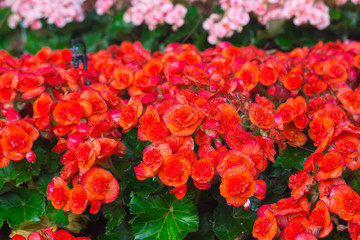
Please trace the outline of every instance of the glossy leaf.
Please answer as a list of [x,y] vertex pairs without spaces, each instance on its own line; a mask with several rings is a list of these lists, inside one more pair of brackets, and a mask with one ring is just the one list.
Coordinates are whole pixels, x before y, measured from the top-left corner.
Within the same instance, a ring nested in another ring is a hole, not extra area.
[[169,239],[177,240],[179,239],[183,239],[187,233],[195,231],[198,229],[199,221],[196,208],[192,202],[186,199],[178,200],[173,195],[165,194],[156,196],[152,196],[147,199],[141,198],[137,196],[133,197],[130,203],[130,213],[138,215],[131,221],[134,236],[136,240]]
[[7,220],[10,227],[15,227],[26,221],[33,222],[39,222],[41,216],[45,210],[45,198],[37,191],[28,189],[20,188],[15,192],[10,192],[0,196],[0,220]]
[[63,227],[67,226],[69,223],[69,221],[62,209],[55,209],[49,201],[48,203],[45,212],[46,215],[49,219],[49,221],[55,224],[59,225]]
[[256,218],[256,212],[250,211],[252,210],[245,211],[242,207],[238,208],[231,207],[226,205],[219,205],[214,212],[214,222],[213,229],[217,237],[222,240],[232,240],[241,237],[238,239],[244,239],[252,232],[252,228]]
[[106,225],[106,230],[109,231],[113,230],[115,228],[121,224],[126,214],[126,213],[119,198],[117,200],[109,204],[104,205],[103,208],[103,214],[104,216],[108,221]]
[[290,147],[289,146],[283,151],[283,155],[277,157],[274,166],[275,167],[281,166],[284,169],[297,169],[299,170],[303,168],[306,157],[307,159],[311,153],[312,152],[302,149]]
[[12,160],[8,166],[4,168],[0,168],[0,189],[2,188],[5,183],[15,179],[16,178],[16,174],[13,163]]

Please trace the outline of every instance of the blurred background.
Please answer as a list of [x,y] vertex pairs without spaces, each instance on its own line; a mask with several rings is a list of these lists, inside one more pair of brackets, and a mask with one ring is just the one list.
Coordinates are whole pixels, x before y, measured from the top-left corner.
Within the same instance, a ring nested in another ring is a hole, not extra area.
[[228,41],[237,46],[252,44],[265,49],[274,49],[289,50],[299,46],[311,46],[320,41],[331,41],[349,39],[360,39],[359,21],[360,1],[334,0],[330,1],[316,0],[197,0],[181,1],[159,0],[20,0],[0,0],[0,48],[18,56],[24,53],[35,53],[46,45],[54,49],[71,48],[71,39],[80,38],[84,40],[90,52],[99,50],[126,40],[131,41],[139,40],[145,48],[153,51],[162,50],[171,42],[190,43],[202,50],[212,46],[221,41]]

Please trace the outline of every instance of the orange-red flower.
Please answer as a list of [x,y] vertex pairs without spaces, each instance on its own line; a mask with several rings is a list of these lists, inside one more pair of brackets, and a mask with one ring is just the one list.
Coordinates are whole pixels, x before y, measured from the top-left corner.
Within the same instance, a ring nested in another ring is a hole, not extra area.
[[133,127],[137,124],[138,118],[137,111],[130,103],[122,108],[121,113],[119,117],[119,125],[123,128],[123,132],[125,132]]
[[10,123],[1,130],[1,134],[0,143],[3,154],[6,158],[17,161],[21,160],[25,157],[26,153],[30,151],[32,147],[34,141],[38,138],[39,134],[38,130],[29,123],[23,120]]
[[172,133],[178,136],[188,136],[194,133],[197,127],[201,124],[202,120],[202,118],[198,115],[197,111],[193,107],[185,105],[175,105],[165,111],[163,118],[164,121],[167,127],[170,131]]
[[75,150],[75,159],[77,163],[80,173],[81,174],[85,174],[94,164],[96,159],[100,154],[101,149],[101,145],[99,144],[95,144],[95,143],[91,141],[86,141],[88,142],[83,143],[77,148]]
[[279,238],[279,240],[294,240],[298,239],[300,240],[301,239],[297,238],[300,234],[305,233],[308,231],[308,227],[310,226],[310,222],[309,221],[306,217],[302,216],[298,216],[291,220],[287,226],[281,231]]
[[68,125],[75,124],[79,123],[85,112],[84,108],[78,103],[73,101],[58,101],[56,105],[54,110],[53,111],[53,116],[54,120],[58,123],[66,126]]
[[246,144],[253,140],[254,136],[250,133],[245,131],[241,126],[240,124],[236,124],[236,125],[232,127],[228,127],[225,133],[225,138],[227,145],[233,149],[241,150],[245,144]]
[[251,103],[249,106],[249,116],[252,123],[257,126],[265,130],[267,130],[271,129],[275,127],[275,118],[271,111],[255,103]]
[[134,78],[133,74],[129,69],[125,68],[118,68],[114,70],[113,75],[113,79],[111,83],[111,86],[118,90],[126,89],[128,87],[132,84]]
[[330,195],[330,210],[344,220],[349,221],[356,221],[354,222],[360,223],[360,196],[352,189],[348,185],[342,184],[343,185],[338,185],[333,188]]
[[119,190],[119,186],[117,181],[110,172],[106,170],[101,168],[94,167],[87,171],[83,177],[80,184],[84,187],[87,192],[88,199],[91,203],[96,200],[102,203],[109,203],[115,200],[118,194]]
[[247,155],[238,150],[230,150],[223,154],[221,158],[220,159],[218,166],[217,164],[217,169],[218,173],[222,176],[230,169],[234,167],[240,166],[247,170],[253,175],[257,174],[254,167],[254,163],[251,158]]
[[288,144],[293,146],[295,147],[299,147],[303,146],[306,142],[307,140],[307,136],[302,132],[293,124],[290,124],[285,127],[285,130],[283,134]]
[[157,143],[162,142],[165,138],[169,136],[169,130],[164,122],[156,122],[146,127],[146,136],[150,142]]
[[257,84],[259,80],[258,76],[259,74],[259,70],[257,66],[250,62],[246,62],[241,68],[235,75],[235,77],[240,79],[243,85],[243,86],[247,91],[251,91]]
[[178,187],[186,183],[188,179],[188,178],[191,174],[191,163],[185,158],[179,155],[175,154],[172,154],[166,157],[165,157],[159,171],[159,177],[162,182],[166,185],[169,186]]
[[344,66],[338,61],[334,59],[333,59],[326,61],[323,66],[323,70],[326,75],[329,76],[329,80],[333,83],[339,83],[344,82],[347,80],[348,76],[347,72]]
[[334,150],[335,150],[341,154],[344,158],[346,167],[353,171],[359,168],[360,168],[360,162],[358,159],[360,152],[359,154],[360,145],[360,141],[357,135],[353,133],[348,133],[346,132],[342,134],[336,139],[335,146]]
[[276,83],[278,76],[277,72],[272,68],[268,67],[263,67],[265,68],[261,68],[258,76],[259,80],[260,83],[265,86],[270,86]]
[[296,200],[300,198],[310,191],[312,188],[312,187],[316,182],[314,179],[314,177],[311,177],[310,174],[306,173],[307,172],[300,171],[300,172],[291,176],[290,175],[288,187],[292,189],[291,196],[292,198]]
[[346,85],[343,87],[338,88],[337,97],[343,105],[346,110],[351,114],[360,114],[360,94],[355,92],[349,87]]
[[269,210],[266,210],[264,217],[260,218],[259,218],[255,221],[252,233],[253,237],[256,238],[260,240],[270,240],[274,238],[276,234],[278,226],[277,225],[275,217]]
[[303,79],[300,73],[295,72],[291,72],[287,74],[284,79],[283,82],[284,87],[289,90],[295,90],[299,89],[302,85],[303,81]]
[[311,224],[309,228],[314,230],[321,226],[322,230],[319,233],[318,238],[323,238],[329,235],[333,228],[333,225],[330,219],[330,214],[328,208],[323,201],[319,200],[316,204],[315,208],[312,211],[309,217],[309,220]]
[[87,206],[88,201],[87,194],[86,190],[80,185],[75,185],[73,189],[70,190],[69,201],[70,206],[69,207],[71,212],[75,214],[80,214],[84,212]]
[[324,180],[330,178],[336,178],[341,176],[344,166],[344,160],[342,156],[337,152],[336,151],[332,151],[328,153],[324,155],[324,156],[318,163],[319,168],[317,174],[316,172],[315,178],[317,181]]
[[213,163],[208,159],[207,158],[203,158],[193,163],[192,169],[192,173],[191,175],[195,183],[199,185],[209,183],[212,179],[214,175],[215,171]]
[[251,173],[247,170],[241,166],[236,166],[228,169],[222,176],[222,181],[220,187],[220,194],[226,198],[228,204],[237,207],[244,205],[249,198],[255,194],[256,185],[254,179]]
[[228,127],[232,127],[236,125],[241,123],[241,119],[238,113],[234,107],[228,103],[222,103],[217,106],[221,114],[221,118],[219,122],[220,128],[218,131],[219,134],[224,134]]
[[274,214],[276,216],[285,216],[291,214],[295,214],[299,215],[306,216],[309,214],[309,204],[306,198],[306,196],[304,196],[299,199],[289,198],[281,199],[275,203],[271,204],[269,208]]
[[190,65],[188,65],[184,67],[184,74],[187,79],[193,82],[198,85],[208,85],[209,83],[209,76],[204,70],[204,69],[198,66]]
[[70,194],[70,190],[67,184],[62,178],[58,177],[54,177],[52,182],[48,185],[47,190],[47,200],[50,200],[55,209],[59,209],[63,208],[64,211],[68,211],[70,202],[69,201]]

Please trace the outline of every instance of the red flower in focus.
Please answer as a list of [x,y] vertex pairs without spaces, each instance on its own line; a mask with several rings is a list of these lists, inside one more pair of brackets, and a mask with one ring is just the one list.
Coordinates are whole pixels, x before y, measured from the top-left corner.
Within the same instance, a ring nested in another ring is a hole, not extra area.
[[152,124],[148,126],[147,126],[145,131],[147,139],[151,142],[155,143],[159,143],[163,141],[165,138],[169,136],[169,130],[164,122],[156,122]]
[[70,211],[75,214],[80,214],[84,212],[87,206],[88,201],[87,194],[86,190],[80,185],[75,185],[73,189],[70,190],[69,202],[70,206]]
[[164,157],[169,155],[171,154],[171,150],[168,144],[161,144],[154,148],[152,146],[148,146],[143,152],[143,162],[138,166],[134,168],[136,175],[137,179],[140,180],[145,180],[146,178],[153,177],[156,173],[157,175],[158,171],[164,160]]
[[281,232],[279,238],[279,240],[295,240],[299,234],[306,233],[310,224],[309,220],[305,217],[301,216],[297,217],[296,217],[290,221],[290,222]]
[[360,114],[360,94],[355,92],[349,87],[346,85],[343,87],[338,88],[337,97],[343,105],[346,110],[351,114],[355,115],[356,114]]
[[300,171],[300,172],[289,177],[289,183],[288,187],[292,189],[291,196],[295,200],[299,199],[311,190],[313,185],[315,185],[316,181],[315,182],[314,177],[312,177],[307,173],[303,171]]
[[182,156],[176,154],[172,154],[164,158],[163,163],[160,168],[159,173],[159,177],[162,182],[166,185],[169,186],[178,187],[185,184],[187,182],[188,178],[191,174],[191,162]]
[[308,216],[309,212],[309,204],[307,200],[306,196],[304,196],[297,200],[290,198],[281,199],[276,203],[270,204],[269,208],[273,213],[276,217],[279,227],[283,229],[292,219],[298,216]]
[[251,103],[249,106],[249,116],[252,123],[257,126],[265,130],[269,130],[275,127],[275,118],[271,111],[255,103]]
[[328,208],[324,202],[320,200],[316,203],[315,207],[312,211],[309,217],[309,220],[311,224],[310,227],[313,231],[316,231],[319,226],[322,230],[320,231],[318,236],[319,238],[323,238],[329,235],[333,228],[333,225],[330,219],[330,214]]
[[49,115],[52,109],[53,105],[53,101],[50,96],[46,93],[43,93],[40,97],[36,99],[33,105],[34,116],[33,114],[33,116],[34,118],[45,117]]
[[317,181],[324,180],[328,178],[336,178],[341,176],[344,166],[344,160],[342,156],[337,152],[335,151],[331,151],[324,155],[324,156],[318,163],[319,168],[317,174],[316,172],[315,178]]
[[119,190],[119,186],[117,181],[110,172],[104,169],[94,167],[87,171],[83,177],[80,184],[84,187],[87,192],[88,199],[91,203],[96,200],[102,203],[109,203],[115,200],[118,195]]
[[259,218],[255,221],[252,233],[253,237],[256,238],[260,240],[270,240],[274,238],[276,234],[278,226],[277,225],[275,217],[270,210],[266,210],[264,217]]
[[62,178],[58,177],[54,177],[52,182],[48,184],[47,191],[47,200],[50,200],[55,209],[59,209],[63,208],[64,211],[68,211],[70,202],[69,201],[70,194],[70,190],[67,184]]
[[359,223],[360,223],[360,198],[358,194],[352,189],[348,185],[342,184],[344,185],[338,185],[333,188],[330,195],[330,210],[344,220],[349,221],[353,221]]
[[358,160],[359,156],[360,145],[360,141],[357,135],[358,134],[349,133],[345,132],[338,137],[335,142],[335,146],[334,150],[335,150],[341,154],[344,158],[346,167],[353,171],[359,168],[360,168],[360,161]]
[[288,144],[293,146],[296,147],[300,147],[304,145],[307,141],[307,136],[299,129],[294,125],[292,124],[288,124],[285,128],[284,135],[285,139],[286,139]]
[[187,185],[185,184],[183,185],[182,185],[170,191],[170,194],[175,193],[175,197],[179,200],[181,200],[185,197],[187,190]]
[[241,119],[237,111],[233,106],[228,103],[222,103],[217,106],[217,109],[221,112],[221,117],[219,123],[219,127],[218,132],[220,135],[224,134],[226,130],[230,127],[233,127],[241,123]]
[[191,175],[194,181],[195,186],[196,186],[200,189],[206,190],[209,186],[210,188],[210,182],[212,179],[214,175],[215,171],[213,163],[208,159],[207,158],[203,158],[193,163],[192,169],[192,173]]
[[217,164],[217,169],[218,173],[222,176],[230,169],[234,167],[240,166],[248,171],[254,176],[256,175],[256,171],[254,167],[254,163],[251,158],[247,155],[238,150],[230,150],[225,153],[224,153],[220,159],[218,166]]
[[348,224],[348,231],[350,234],[351,239],[354,240],[358,240],[360,237],[360,224],[352,222],[353,221],[349,221]]
[[12,122],[7,125],[1,129],[0,134],[1,134],[0,143],[3,154],[6,158],[17,161],[22,160],[31,149],[34,141],[38,138],[39,132],[29,123],[23,120],[19,120],[21,121]]
[[73,101],[58,101],[56,105],[54,110],[53,111],[53,117],[56,122],[60,124],[65,126],[73,124],[77,124],[81,121],[80,120],[84,115],[85,111],[83,107],[78,103]]
[[230,168],[226,171],[222,177],[222,181],[220,187],[220,194],[226,198],[228,204],[237,207],[244,205],[249,198],[255,194],[256,185],[254,179],[251,173],[247,170],[240,166],[235,166],[237,167]]
[[163,119],[167,127],[170,131],[172,133],[178,136],[188,136],[194,133],[197,127],[201,124],[202,120],[202,118],[201,118],[193,107],[185,105],[175,105],[166,110],[164,114]]
[[226,142],[230,148],[240,150],[242,149],[244,145],[248,143],[254,139],[254,136],[250,133],[245,131],[240,125],[241,124],[236,124],[236,125],[232,127],[228,127],[225,133],[225,138]]
[[250,62],[246,62],[241,68],[235,75],[235,77],[240,79],[243,85],[243,86],[247,91],[251,91],[257,84],[259,80],[258,76],[259,74],[259,70],[257,66]]

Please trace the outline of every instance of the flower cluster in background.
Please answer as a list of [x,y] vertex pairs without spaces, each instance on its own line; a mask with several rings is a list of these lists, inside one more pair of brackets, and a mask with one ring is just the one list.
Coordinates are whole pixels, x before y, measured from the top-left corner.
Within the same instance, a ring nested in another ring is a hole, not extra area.
[[[84,20],[86,16],[86,11],[94,9],[98,15],[111,14],[110,8],[124,8],[125,12],[123,16],[124,21],[130,23],[136,26],[143,24],[147,25],[150,30],[154,30],[160,25],[167,24],[172,26],[172,30],[175,31],[184,24],[187,8],[193,5],[198,6],[205,5],[211,12],[204,13],[206,17],[202,24],[203,28],[208,32],[208,42],[215,45],[219,40],[233,36],[235,32],[241,32],[244,26],[248,24],[251,18],[255,18],[262,24],[267,26],[274,21],[292,21],[296,26],[309,24],[321,30],[327,28],[330,24],[330,11],[329,7],[343,5],[351,1],[341,0],[335,0],[330,2],[311,0],[221,0],[212,2],[204,1],[186,1],[179,3],[175,3],[170,0],[158,0],[154,1],[146,0],[133,0],[126,2],[119,2],[119,0],[98,0],[94,3],[86,0],[63,1],[57,0],[32,0],[28,1],[16,0],[2,0],[0,3],[0,8],[10,8],[12,12],[8,19],[8,23],[11,28],[15,28],[19,24],[26,28],[38,29],[42,28],[42,20],[45,19],[48,24],[54,24],[60,28],[71,22],[76,21],[80,22]],[[219,13],[215,10],[219,5],[224,13]],[[351,0],[352,4],[358,4],[360,1],[356,0]]]
[[132,22],[136,27],[144,23],[148,26],[150,30],[156,29],[157,25],[166,23],[173,26],[174,32],[179,27],[181,27],[184,23],[184,19],[187,12],[187,8],[181,4],[174,4],[169,0],[158,0],[154,1],[144,0],[132,0],[131,5],[127,10],[124,16],[124,20],[127,22]]

